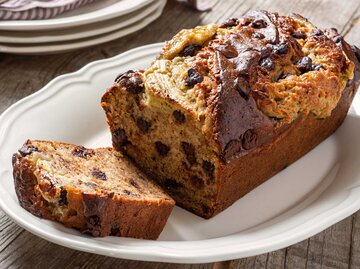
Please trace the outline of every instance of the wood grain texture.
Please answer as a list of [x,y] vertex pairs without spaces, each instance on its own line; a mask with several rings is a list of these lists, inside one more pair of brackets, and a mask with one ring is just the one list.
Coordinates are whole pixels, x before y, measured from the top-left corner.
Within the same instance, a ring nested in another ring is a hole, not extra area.
[[[104,44],[71,52],[53,55],[41,56],[21,56],[0,54],[0,113],[20,99],[40,89],[58,75],[75,71],[92,61],[110,57],[135,47],[168,39],[181,29],[193,27],[199,24],[203,24],[222,21],[229,17],[239,16],[251,9],[264,9],[286,13],[299,13],[308,18],[317,25],[324,27],[335,27],[342,32],[350,43],[360,45],[360,0],[304,0],[300,1],[280,0],[220,0],[212,11],[202,13],[193,10],[172,0],[168,0],[168,3],[162,16],[148,27],[129,36]],[[210,269],[214,265],[208,264],[199,264],[191,265],[143,262],[124,260],[106,257],[73,250],[50,243],[23,230],[9,219],[4,213],[0,211],[0,268],[97,268],[105,269],[109,268],[204,269]],[[257,256],[216,265],[225,268],[251,269],[270,268],[306,268],[310,269],[331,268],[360,268],[360,211],[329,228],[321,233],[287,248]]]

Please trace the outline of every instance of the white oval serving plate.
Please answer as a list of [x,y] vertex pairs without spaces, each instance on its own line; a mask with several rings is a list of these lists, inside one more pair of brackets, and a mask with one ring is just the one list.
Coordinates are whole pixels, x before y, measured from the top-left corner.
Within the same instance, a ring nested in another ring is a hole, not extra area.
[[[9,108],[0,118],[0,206],[16,223],[33,233],[54,243],[84,251],[122,258],[152,261],[188,263],[195,263],[234,259],[258,254],[282,248],[312,236],[357,211],[360,207],[360,117],[350,112],[343,125],[334,134],[305,156],[254,190],[223,212],[209,220],[205,220],[177,207],[173,211],[166,226],[159,239],[155,241],[112,237],[92,238],[54,222],[35,217],[19,206],[14,189],[12,176],[11,157],[26,139],[47,139],[81,144],[90,147],[111,145],[110,137],[100,102],[101,95],[113,82],[118,73],[131,69],[145,68],[159,52],[162,44],[154,44],[129,51],[116,57],[91,63],[75,73],[61,76],[55,79],[38,92],[18,102]],[[355,109],[359,109],[359,97],[355,103]]]
[[154,0],[152,3],[128,14],[108,20],[97,23],[93,23],[76,27],[61,29],[54,31],[55,30],[39,31],[26,31],[22,32],[14,31],[0,31],[0,37],[1,43],[10,43],[10,46],[15,44],[27,44],[32,46],[36,46],[40,43],[61,42],[79,39],[91,37],[115,31],[129,26],[138,22],[160,8],[166,0]]
[[90,23],[103,21],[109,19],[122,16],[138,9],[152,2],[154,0],[100,0],[90,4],[82,6],[77,9],[67,12],[53,19],[41,20],[0,21],[0,30],[19,31],[50,30],[48,29],[63,29],[69,27],[73,27]]
[[114,31],[108,32],[104,34],[93,36],[86,38],[61,42],[48,43],[28,44],[0,44],[0,52],[6,53],[21,54],[31,55],[32,54],[38,55],[41,54],[58,53],[91,46],[111,41],[117,39],[135,32],[145,27],[155,20],[161,15],[166,3],[166,0],[159,0],[159,6],[152,12],[143,18],[129,26]]

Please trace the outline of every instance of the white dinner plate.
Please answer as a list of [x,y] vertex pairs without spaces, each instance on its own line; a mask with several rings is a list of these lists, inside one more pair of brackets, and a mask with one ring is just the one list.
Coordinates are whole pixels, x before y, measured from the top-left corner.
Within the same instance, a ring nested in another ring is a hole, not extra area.
[[41,20],[0,21],[0,30],[23,31],[45,30],[54,29],[63,29],[69,27],[73,27],[101,21],[121,16],[136,10],[152,2],[154,0],[99,0],[92,3],[62,14],[53,19]]
[[26,31],[22,32],[16,31],[0,31],[0,37],[1,43],[10,43],[11,45],[18,44],[31,44],[40,43],[61,42],[90,37],[107,33],[121,29],[133,24],[139,21],[158,9],[163,5],[166,0],[154,0],[153,2],[139,9],[123,16],[100,22],[74,27],[56,30],[38,31]]
[[81,39],[67,41],[61,42],[47,43],[29,44],[0,44],[0,52],[6,53],[23,54],[42,54],[57,53],[91,46],[111,41],[130,34],[135,32],[145,27],[155,20],[161,15],[166,3],[166,0],[159,0],[159,6],[152,12],[147,16],[140,20],[134,23],[130,26],[113,31],[103,34]]
[[[11,162],[11,157],[26,139],[45,139],[75,143],[90,147],[107,146],[111,145],[110,137],[103,110],[100,105],[100,98],[118,74],[129,69],[145,69],[159,52],[162,44],[154,44],[129,51],[116,57],[91,63],[77,72],[56,78],[41,90],[10,107],[0,118],[0,206],[16,223],[35,234],[57,244],[84,251],[121,258],[152,261],[187,263],[195,263],[234,259],[258,254],[282,248],[308,238],[350,215],[360,208],[360,117],[350,113],[343,124],[334,134],[305,156],[251,192],[224,211],[210,220],[205,220],[177,207],[173,211],[158,241],[112,237],[94,238],[64,227],[60,224],[35,217],[19,206],[14,190]],[[359,97],[353,105],[359,106]]]

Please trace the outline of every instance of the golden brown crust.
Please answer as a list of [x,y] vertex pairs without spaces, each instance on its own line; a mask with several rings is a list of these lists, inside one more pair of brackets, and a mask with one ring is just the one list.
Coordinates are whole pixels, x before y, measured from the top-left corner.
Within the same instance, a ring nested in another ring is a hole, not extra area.
[[[97,189],[92,192],[81,189],[80,185],[72,184],[61,184],[49,175],[49,178],[43,178],[36,169],[35,164],[30,157],[39,150],[29,139],[24,145],[13,157],[13,173],[16,193],[19,199],[20,205],[31,213],[39,217],[56,221],[63,223],[66,227],[75,228],[90,235],[102,237],[110,235],[115,236],[149,239],[157,239],[166,223],[174,205],[174,201],[169,197],[160,192],[158,199],[143,197],[135,197],[118,195],[114,194],[118,189],[111,193],[101,189]],[[66,145],[74,149],[79,148],[73,145],[42,141],[36,141],[36,145],[44,143],[50,143],[59,147]],[[35,148],[35,151],[28,150],[29,146]],[[87,153],[91,151],[96,153],[96,150],[91,150],[87,149]],[[133,178],[134,184],[136,184],[136,178]],[[84,158],[83,155],[78,158]],[[48,201],[50,196],[51,201]]]

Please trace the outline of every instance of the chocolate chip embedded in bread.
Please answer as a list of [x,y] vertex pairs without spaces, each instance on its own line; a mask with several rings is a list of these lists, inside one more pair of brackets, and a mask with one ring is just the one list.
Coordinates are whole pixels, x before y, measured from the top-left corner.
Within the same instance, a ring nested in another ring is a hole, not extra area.
[[91,157],[94,153],[93,150],[85,148],[86,147],[81,146],[77,146],[72,152],[73,155],[79,157],[86,159],[87,157]]
[[273,46],[273,51],[274,53],[279,55],[284,54],[286,54],[288,52],[288,48],[289,49],[287,44],[278,44]]
[[199,45],[193,44],[189,44],[191,45],[188,45],[178,54],[182,57],[190,56],[194,56],[199,50],[201,50],[202,47]]
[[127,195],[131,195],[132,193],[128,190],[124,189],[126,190],[123,190],[123,194],[124,193]]
[[86,216],[86,221],[87,229],[82,232],[86,233],[91,234],[95,236],[100,236],[101,226],[100,217],[96,215],[91,216],[87,217]]
[[36,146],[32,145],[25,145],[21,147],[18,151],[22,157],[24,157],[31,154],[31,153],[39,151],[38,150],[38,148]]
[[119,84],[122,88],[123,87],[129,92],[133,94],[138,94],[144,91],[144,85],[141,77],[139,73],[132,71],[134,70],[130,70],[120,75],[116,78],[115,82]]
[[297,68],[302,72],[302,73],[307,72],[312,70],[312,59],[310,57],[306,56],[302,58],[296,63]]
[[268,70],[274,70],[275,66],[274,62],[269,58],[265,58],[260,61],[260,65]]
[[318,29],[314,30],[311,34],[311,36],[319,36],[324,35],[324,32],[322,30]]
[[238,25],[239,24],[239,20],[236,18],[229,18],[229,19],[222,23],[219,27],[222,28],[233,27]]
[[94,168],[92,172],[91,173],[91,174],[94,178],[99,179],[105,181],[107,180],[107,176],[106,176],[105,172],[102,171],[97,168]]
[[188,70],[188,74],[185,78],[185,85],[189,87],[192,87],[199,83],[201,83],[203,80],[203,76],[198,72],[194,69],[190,69]]
[[304,39],[306,38],[306,34],[303,33],[299,31],[297,31],[293,33],[292,32],[291,36],[297,39]]
[[206,174],[211,178],[215,177],[214,176],[215,167],[213,163],[209,161],[205,160],[204,160],[202,164],[202,167]]
[[60,206],[64,206],[68,204],[67,197],[67,190],[62,187],[61,188],[60,195],[59,204]]
[[240,153],[241,149],[242,149],[241,145],[241,141],[237,139],[233,139],[227,143],[222,157],[225,161],[229,161],[232,157],[236,156],[236,154]]
[[185,154],[186,158],[190,165],[193,165],[198,162],[197,161],[195,147],[191,144],[187,142],[182,141],[181,144],[182,149]]
[[134,187],[139,190],[141,189],[138,183],[134,181],[134,180],[130,178],[129,181],[130,184]]
[[180,183],[173,179],[166,179],[163,184],[166,189],[172,191],[176,192],[177,191],[184,187],[183,184]]
[[121,128],[119,128],[113,132],[112,133],[112,140],[115,148],[118,149],[130,143],[125,133],[125,130]]
[[159,154],[159,155],[164,156],[166,156],[170,150],[170,147],[159,141],[156,141],[155,144],[156,149]]
[[335,43],[339,43],[343,41],[343,37],[340,35],[336,36],[333,38],[333,40]]
[[120,231],[119,227],[115,226],[113,226],[112,228],[111,226],[110,236],[115,236],[119,235]]
[[136,123],[138,127],[143,133],[147,133],[149,130],[151,126],[151,123],[148,121],[142,118],[138,118],[136,121]]
[[173,110],[173,116],[178,123],[184,123],[186,119],[184,114],[179,110],[175,110],[174,112]]
[[256,29],[259,29],[267,27],[267,23],[262,19],[258,19],[254,20],[252,23],[251,22],[249,26]]
[[200,189],[204,188],[205,185],[203,180],[199,177],[195,175],[192,175],[190,178],[191,183],[196,189]]
[[242,145],[244,149],[248,150],[254,148],[256,146],[257,138],[257,134],[252,130],[248,130],[243,134],[242,139]]

